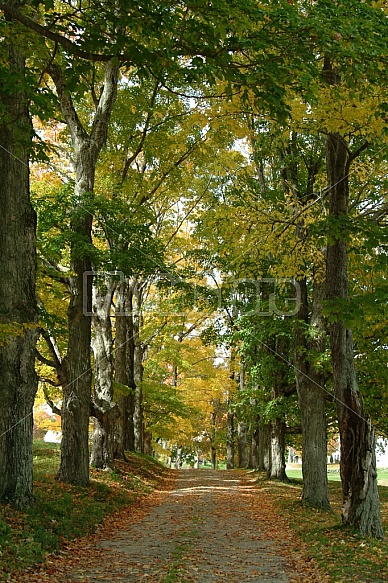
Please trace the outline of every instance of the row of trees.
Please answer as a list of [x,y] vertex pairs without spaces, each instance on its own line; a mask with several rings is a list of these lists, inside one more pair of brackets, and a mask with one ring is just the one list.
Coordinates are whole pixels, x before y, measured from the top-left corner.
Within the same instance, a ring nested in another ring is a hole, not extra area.
[[[237,424],[239,464],[267,468],[271,477],[285,479],[284,454],[285,435],[302,431],[303,448],[304,500],[316,506],[329,507],[326,467],[328,417],[336,417],[341,440],[341,474],[344,498],[343,519],[364,533],[383,538],[376,481],[374,420],[384,426],[384,414],[375,403],[386,397],[386,342],[381,314],[386,296],[386,240],[385,137],[386,17],[383,6],[366,2],[247,2],[190,3],[151,2],[142,7],[116,1],[103,3],[1,2],[0,143],[2,226],[0,383],[3,406],[0,421],[1,497],[22,506],[32,503],[32,409],[39,375],[52,406],[60,387],[63,442],[58,479],[83,486],[89,483],[88,431],[90,415],[94,420],[91,464],[108,469],[128,448],[143,452],[152,437],[182,443],[182,434],[207,436],[214,448],[215,418],[223,416],[227,426],[226,448],[229,467],[234,464],[234,438]],[[356,332],[357,374],[352,330]]]

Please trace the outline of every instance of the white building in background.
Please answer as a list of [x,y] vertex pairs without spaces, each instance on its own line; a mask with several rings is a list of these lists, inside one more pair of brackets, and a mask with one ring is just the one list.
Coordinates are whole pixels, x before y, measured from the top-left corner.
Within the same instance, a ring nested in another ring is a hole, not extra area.
[[61,443],[62,435],[61,431],[48,430],[45,435],[44,437],[44,441],[50,443]]
[[[378,438],[376,446],[376,464],[378,468],[388,468],[388,439]],[[338,437],[337,442],[332,442],[331,452],[327,459],[328,464],[340,464],[340,442]],[[294,448],[290,447],[288,449],[287,464],[300,464],[302,461],[301,456],[301,452],[296,451]]]
[[[378,468],[388,468],[388,440],[386,439],[378,438],[376,445],[376,464]],[[340,444],[338,438],[338,447],[328,458],[328,463],[340,463]]]
[[380,438],[377,440],[376,453],[376,464],[378,468],[388,468],[388,439],[384,439]]

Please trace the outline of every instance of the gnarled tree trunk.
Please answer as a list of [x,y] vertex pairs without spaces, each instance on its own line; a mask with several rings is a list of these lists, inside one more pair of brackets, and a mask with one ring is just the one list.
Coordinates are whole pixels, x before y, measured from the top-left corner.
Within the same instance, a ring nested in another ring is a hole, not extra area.
[[[377,477],[375,451],[375,435],[364,409],[362,396],[358,388],[354,359],[352,333],[339,315],[337,320],[330,325],[330,339],[332,359],[334,389],[341,444],[341,456],[340,465],[343,495],[342,519],[344,523],[356,528],[363,534],[384,539],[377,486]],[[343,221],[348,213],[348,180],[350,165],[357,154],[351,155],[345,139],[338,134],[329,134],[326,139],[326,154],[328,183],[330,198],[330,216],[334,230],[329,235],[329,240],[327,256],[327,298],[332,301],[346,300],[348,296],[347,263],[347,235]],[[330,63],[326,62],[327,74],[330,79]]]

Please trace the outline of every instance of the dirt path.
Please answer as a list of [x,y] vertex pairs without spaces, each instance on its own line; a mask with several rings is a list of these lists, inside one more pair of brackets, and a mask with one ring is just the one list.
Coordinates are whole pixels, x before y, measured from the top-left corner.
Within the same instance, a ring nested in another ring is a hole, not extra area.
[[[272,538],[271,533],[276,531],[277,520],[264,495],[247,476],[241,480],[242,474],[233,471],[183,470],[179,472],[172,491],[151,495],[136,509],[120,519],[118,529],[116,521],[103,528],[98,535],[74,545],[74,555],[67,553],[59,563],[53,560],[53,569],[45,573],[51,582],[70,583],[139,583],[143,582],[162,583],[249,583],[253,582],[272,583],[287,583],[305,581],[313,579],[292,575],[289,561],[286,557],[289,543],[281,537]],[[30,576],[23,581],[46,581],[41,572],[38,580]]]

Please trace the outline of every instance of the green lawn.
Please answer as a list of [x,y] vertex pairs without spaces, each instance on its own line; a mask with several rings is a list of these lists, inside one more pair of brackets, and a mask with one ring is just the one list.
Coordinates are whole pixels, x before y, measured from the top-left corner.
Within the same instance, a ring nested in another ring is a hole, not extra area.
[[[340,481],[339,466],[335,465],[331,466],[328,466],[328,479],[331,481]],[[293,467],[286,470],[287,478],[294,479],[302,479],[302,470],[301,466],[299,467]],[[378,470],[378,484],[381,485],[388,486],[388,468],[382,468]]]

